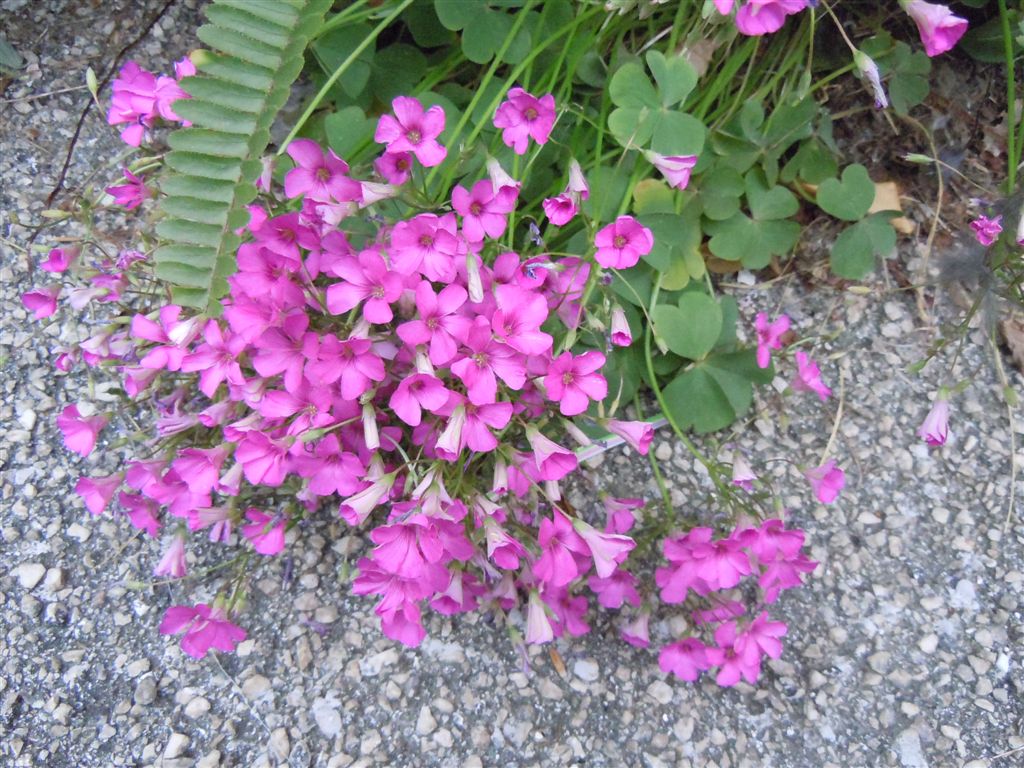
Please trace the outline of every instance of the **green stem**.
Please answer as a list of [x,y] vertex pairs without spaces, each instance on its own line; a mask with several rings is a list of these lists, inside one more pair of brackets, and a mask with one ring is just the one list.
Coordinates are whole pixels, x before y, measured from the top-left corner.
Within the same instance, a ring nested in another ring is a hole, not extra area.
[[[369,0],[357,0],[353,4],[336,14],[326,21],[323,25],[312,37],[313,40],[317,39],[343,24],[356,21],[356,11],[360,10]],[[376,9],[370,9],[368,13],[358,14],[359,19],[368,16],[373,13]]]
[[377,38],[382,31],[394,21],[414,0],[404,0],[401,4],[378,24],[371,32],[351,53],[331,75],[318,92],[296,123],[286,138],[281,144],[277,153],[278,157],[285,152],[291,141],[295,138],[338,80],[358,58]]
[[1014,122],[1016,115],[1016,81],[1013,50],[1013,40],[1006,0],[998,0],[1003,36],[1003,41],[1006,69],[1007,91],[1007,119],[1008,123],[1007,138],[1008,172],[1008,193],[1013,194],[1016,188],[1016,180],[1017,168],[1020,162],[1019,153],[1020,149],[1017,145]]

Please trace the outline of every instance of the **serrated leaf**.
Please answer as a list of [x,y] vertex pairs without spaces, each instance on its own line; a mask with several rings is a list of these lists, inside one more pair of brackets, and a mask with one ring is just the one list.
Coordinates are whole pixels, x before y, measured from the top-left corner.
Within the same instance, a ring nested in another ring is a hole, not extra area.
[[181,86],[195,99],[178,101],[174,108],[197,125],[170,133],[166,172],[159,183],[166,196],[160,207],[166,217],[157,225],[157,233],[163,241],[155,252],[157,276],[171,283],[174,301],[215,314],[220,310],[219,298],[228,290],[225,278],[233,272],[239,239],[233,232],[249,219],[245,205],[256,196],[254,182],[261,169],[260,158],[269,140],[269,128],[303,65],[303,55],[312,33],[321,26],[331,0],[288,0],[284,2],[255,2],[251,0],[214,0],[205,10],[210,23],[200,28],[198,35],[213,51],[196,51],[191,57],[201,75],[183,79]]
[[843,169],[841,179],[827,179],[819,185],[816,198],[818,206],[831,215],[847,221],[856,221],[865,216],[874,198],[875,190],[866,168],[858,163]]

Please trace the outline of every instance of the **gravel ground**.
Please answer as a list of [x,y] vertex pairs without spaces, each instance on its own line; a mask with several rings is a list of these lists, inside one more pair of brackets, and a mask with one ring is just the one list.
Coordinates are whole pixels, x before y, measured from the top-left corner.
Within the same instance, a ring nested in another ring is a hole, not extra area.
[[[829,383],[844,381],[845,405],[835,455],[848,470],[849,487],[833,507],[816,506],[787,464],[772,464],[792,517],[808,530],[812,557],[822,563],[806,587],[784,595],[778,612],[791,626],[784,657],[768,664],[760,684],[727,690],[669,680],[658,671],[655,656],[618,643],[608,618],[594,617],[590,636],[558,643],[564,674],[544,650],[532,649],[527,668],[499,629],[477,616],[429,622],[429,638],[418,651],[406,650],[379,636],[370,601],[348,596],[336,575],[362,544],[331,520],[311,527],[291,548],[292,576],[286,580],[283,561],[265,567],[244,622],[251,635],[236,654],[194,662],[155,628],[174,590],[137,591],[126,586],[153,566],[157,544],[128,537],[128,527],[108,518],[92,520],[70,488],[90,466],[62,450],[52,419],[65,403],[96,396],[85,377],[53,377],[47,354],[56,337],[74,338],[83,331],[76,323],[43,327],[27,319],[18,296],[31,282],[22,253],[29,231],[15,223],[37,221],[85,98],[82,90],[29,100],[26,96],[79,85],[85,66],[101,69],[163,2],[122,0],[80,2],[0,0],[6,36],[29,61],[23,77],[3,93],[0,152],[2,230],[0,372],[0,542],[0,764],[15,766],[532,766],[996,766],[1024,765],[1024,525],[1018,512],[1003,532],[1010,492],[1011,430],[989,360],[977,332],[963,350],[952,379],[976,374],[977,382],[955,401],[954,437],[944,449],[929,452],[913,435],[951,361],[931,364],[918,378],[904,373],[934,339],[935,328],[918,320],[912,301],[879,281],[872,297],[822,288],[808,295],[790,280],[741,301],[788,311],[802,333],[827,337],[819,354]],[[784,412],[769,389],[742,440],[755,462],[788,454],[810,459],[827,443],[834,414],[799,399]],[[148,67],[164,71],[194,44],[194,0],[180,0],[131,55]],[[705,488],[691,458],[663,432],[654,446],[679,506],[699,509]],[[623,454],[610,455],[580,483],[656,498],[647,463]],[[121,150],[115,134],[94,115],[87,122],[68,178],[75,184]],[[652,627],[660,642],[670,638],[673,615],[664,611]]]

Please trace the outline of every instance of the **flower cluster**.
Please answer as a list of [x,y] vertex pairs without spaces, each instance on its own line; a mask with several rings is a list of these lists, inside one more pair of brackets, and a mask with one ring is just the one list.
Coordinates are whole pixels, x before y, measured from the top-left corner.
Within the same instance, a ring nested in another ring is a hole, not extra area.
[[143,69],[134,61],[126,62],[113,84],[113,92],[107,120],[110,125],[128,124],[121,130],[121,139],[131,146],[138,148],[158,118],[174,122],[181,121],[173,110],[173,102],[188,96],[179,85],[180,79],[197,74],[194,64],[186,57],[174,65],[175,76],[157,76]]
[[[444,162],[444,110],[398,96],[374,134],[385,149],[373,164],[377,177],[360,180],[341,157],[306,138],[286,147],[292,164],[276,187],[267,174],[249,217],[221,317],[201,317],[173,304],[130,310],[124,302],[151,280],[148,259],[134,250],[86,264],[76,249],[53,249],[40,267],[70,283],[66,302],[75,310],[93,301],[123,304],[124,314],[73,349],[58,350],[57,367],[64,372],[79,362],[118,371],[126,395],[151,412],[154,433],[119,473],[79,479],[75,489],[93,516],[117,507],[135,528],[164,543],[152,573],[169,580],[189,577],[189,535],[248,550],[211,600],[168,608],[159,631],[182,635],[181,646],[191,656],[230,650],[247,635],[232,619],[246,599],[247,560],[285,552],[291,530],[326,506],[352,527],[368,526],[371,546],[358,563],[353,592],[374,597],[383,634],[413,647],[425,638],[424,610],[446,615],[494,608],[509,618],[512,635],[533,644],[587,632],[590,607],[624,611],[621,636],[633,645],[649,646],[648,623],[653,599],[632,570],[642,500],[606,498],[604,520],[591,519],[564,501],[561,485],[586,459],[618,440],[646,455],[653,438],[652,423],[615,419],[603,370],[609,349],[633,342],[625,312],[607,293],[606,270],[630,268],[654,247],[652,232],[628,215],[601,226],[585,222],[593,237],[587,254],[515,253],[506,237],[522,184],[490,159],[487,176],[453,187],[449,207],[386,219],[372,208],[382,200],[404,201],[418,171]],[[705,527],[664,541],[671,566],[657,575],[663,601],[675,604],[695,596],[716,601],[698,613],[719,642],[699,662],[721,666],[720,683],[734,674],[756,680],[755,646],[772,656],[780,630],[763,615],[745,623],[743,608],[716,609],[718,591],[735,589],[741,576],[756,575],[764,604],[796,584],[814,565],[800,553],[804,536],[775,520],[715,542]],[[554,100],[515,88],[492,118],[504,141],[516,154],[547,141],[555,119]],[[136,125],[148,127],[156,114],[175,120],[165,101],[124,101],[163,81],[131,65],[124,69],[114,91],[120,117],[135,109]],[[95,449],[113,415],[69,404],[57,420],[67,448],[85,457]],[[571,162],[565,192],[542,205],[553,226],[576,219],[590,191],[582,168]],[[759,363],[767,366],[790,322],[758,317]],[[64,286],[55,285],[24,294],[23,301],[38,319],[54,314]],[[696,157],[648,157],[677,188],[685,187]],[[134,210],[149,198],[141,179],[125,171],[127,184],[108,190],[118,204]],[[816,365],[798,354],[797,388],[829,396]],[[749,490],[757,480],[750,468],[738,483]],[[678,655],[676,643],[662,651],[663,660]],[[818,483],[833,489],[836,481],[826,473]]]
[[759,526],[738,529],[725,537],[716,539],[711,528],[697,527],[683,536],[666,539],[662,547],[669,566],[655,571],[662,601],[669,604],[685,603],[690,593],[712,601],[712,609],[692,611],[693,624],[701,631],[713,636],[715,645],[707,645],[696,637],[688,636],[662,648],[659,657],[660,668],[684,680],[695,681],[703,671],[718,667],[716,682],[723,686],[734,686],[741,678],[751,683],[758,681],[763,657],[778,658],[782,650],[781,638],[787,631],[785,623],[769,621],[766,612],[749,611],[738,598],[741,583],[748,577],[757,580],[758,605],[774,603],[782,590],[800,586],[803,574],[814,570],[817,565],[803,554],[804,533],[796,529],[787,529],[781,519],[770,519]]

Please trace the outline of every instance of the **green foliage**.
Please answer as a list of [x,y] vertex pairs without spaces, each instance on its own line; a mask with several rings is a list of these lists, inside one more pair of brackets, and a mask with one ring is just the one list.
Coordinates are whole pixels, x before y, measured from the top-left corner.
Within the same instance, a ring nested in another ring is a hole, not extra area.
[[270,140],[269,127],[287,98],[290,87],[302,69],[304,52],[330,4],[329,0],[215,0],[205,9],[209,23],[200,28],[197,35],[211,49],[192,54],[200,75],[182,80],[182,86],[193,98],[176,102],[175,111],[194,126],[176,130],[170,135],[165,174],[160,183],[165,196],[160,207],[165,216],[156,229],[164,242],[156,251],[156,274],[171,284],[174,302],[217,314],[219,298],[227,292],[226,277],[234,271],[239,238],[233,232],[249,220],[245,205],[255,197],[255,181],[262,168],[260,159]]
[[876,257],[885,257],[895,248],[896,240],[895,231],[889,222],[893,214],[885,212],[873,214],[843,231],[839,236],[832,248],[831,257],[831,269],[837,276],[854,280],[863,278],[874,266]]
[[844,168],[841,179],[830,178],[823,181],[817,190],[817,203],[822,210],[837,218],[848,221],[857,221],[866,214],[874,199],[875,189],[865,167],[858,163]]
[[903,41],[894,41],[889,33],[883,32],[862,42],[861,49],[875,61],[885,82],[892,107],[898,114],[907,115],[910,109],[923,102],[929,91],[928,76],[931,70],[931,61],[923,51],[914,51]]

